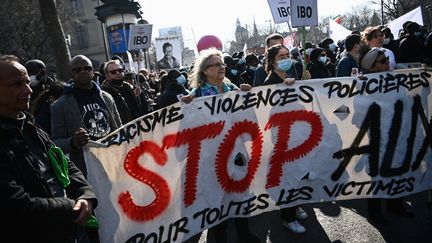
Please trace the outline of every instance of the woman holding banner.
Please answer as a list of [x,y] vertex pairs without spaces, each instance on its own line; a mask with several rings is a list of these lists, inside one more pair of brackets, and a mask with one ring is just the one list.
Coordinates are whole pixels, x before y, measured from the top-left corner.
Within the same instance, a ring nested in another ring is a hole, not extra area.
[[[248,84],[240,84],[240,88],[228,80],[225,76],[225,68],[226,66],[224,62],[223,53],[217,49],[212,48],[205,50],[200,52],[200,56],[197,58],[192,72],[191,83],[192,90],[190,94],[181,98],[181,101],[188,103],[192,101],[196,97],[215,95],[235,90],[249,91],[252,87]],[[238,243],[259,243],[260,239],[250,232],[248,224],[248,218],[235,218],[235,226],[237,231]],[[213,231],[217,243],[224,243],[228,242],[227,231],[227,221],[224,221],[215,226],[208,231]],[[243,166],[245,165],[244,161],[236,158],[235,162],[236,166]]]
[[[268,74],[267,78],[264,82],[264,85],[272,84],[276,84],[283,83],[287,85],[293,85],[295,82],[295,78],[288,75],[289,72],[293,67],[292,61],[290,57],[290,53],[288,48],[281,44],[278,44],[271,47],[267,50],[266,59],[267,61],[265,69]],[[281,209],[282,225],[287,228],[294,233],[302,233],[306,232],[306,228],[297,221],[297,219],[305,219],[308,217],[307,213],[298,206]]]

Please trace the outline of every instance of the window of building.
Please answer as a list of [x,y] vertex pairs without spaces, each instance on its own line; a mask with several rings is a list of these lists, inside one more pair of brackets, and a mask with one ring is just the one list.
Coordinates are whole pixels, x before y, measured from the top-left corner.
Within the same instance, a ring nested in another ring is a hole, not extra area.
[[71,0],[72,10],[75,15],[79,15],[83,13],[82,12],[83,9],[81,0]]
[[85,26],[77,26],[76,29],[77,36],[77,40],[78,48],[82,49],[84,48],[88,48],[89,46],[88,39],[88,35],[87,30]]

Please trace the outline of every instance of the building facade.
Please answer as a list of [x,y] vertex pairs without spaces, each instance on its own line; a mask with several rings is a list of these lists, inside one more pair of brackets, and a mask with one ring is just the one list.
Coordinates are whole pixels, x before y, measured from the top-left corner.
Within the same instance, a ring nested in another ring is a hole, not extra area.
[[70,39],[70,51],[72,56],[82,54],[90,58],[95,66],[107,60],[105,45],[104,31],[104,27],[100,21],[97,18],[95,14],[96,10],[95,9],[99,4],[99,0],[70,0],[72,15],[74,19],[71,33],[65,33]]

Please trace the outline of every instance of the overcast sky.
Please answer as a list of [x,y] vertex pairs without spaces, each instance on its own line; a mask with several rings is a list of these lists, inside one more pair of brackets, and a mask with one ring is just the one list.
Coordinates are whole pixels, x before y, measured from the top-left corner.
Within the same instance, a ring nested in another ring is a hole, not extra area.
[[[168,27],[181,26],[185,41],[187,46],[191,46],[203,36],[210,34],[219,37],[223,43],[234,39],[234,35],[237,17],[240,21],[242,26],[248,25],[252,26],[254,18],[258,28],[268,28],[269,24],[274,25],[270,9],[267,0],[138,0],[142,8],[143,14],[143,18],[153,25],[153,39],[158,36],[158,29]],[[352,11],[353,8],[361,8],[367,4],[374,9],[381,9],[378,5],[371,4],[369,0],[318,0],[318,14],[320,19],[329,16],[334,16]],[[282,24],[278,27],[288,29],[287,24]]]

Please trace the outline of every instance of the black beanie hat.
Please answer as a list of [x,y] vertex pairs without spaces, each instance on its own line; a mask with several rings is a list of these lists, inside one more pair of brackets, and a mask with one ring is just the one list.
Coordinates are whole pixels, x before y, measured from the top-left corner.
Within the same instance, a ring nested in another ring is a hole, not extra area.
[[181,75],[180,71],[176,69],[173,69],[169,71],[168,74],[168,78],[171,80],[175,80]]

